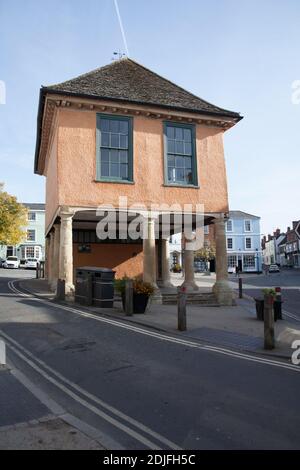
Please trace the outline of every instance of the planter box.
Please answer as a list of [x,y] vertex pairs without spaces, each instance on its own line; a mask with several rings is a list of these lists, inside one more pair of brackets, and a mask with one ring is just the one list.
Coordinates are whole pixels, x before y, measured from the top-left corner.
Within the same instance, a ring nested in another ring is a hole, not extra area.
[[[137,314],[141,314],[146,312],[145,311],[147,307],[149,299],[149,295],[143,294],[133,293],[133,313]],[[122,294],[122,303],[123,309],[125,312],[125,294]]]
[[[256,305],[256,309],[257,319],[261,321],[265,320],[264,319],[264,299],[259,299],[255,298]],[[273,305],[274,307],[274,321],[277,321],[278,319],[282,319],[282,304],[283,302],[279,300],[275,300]]]

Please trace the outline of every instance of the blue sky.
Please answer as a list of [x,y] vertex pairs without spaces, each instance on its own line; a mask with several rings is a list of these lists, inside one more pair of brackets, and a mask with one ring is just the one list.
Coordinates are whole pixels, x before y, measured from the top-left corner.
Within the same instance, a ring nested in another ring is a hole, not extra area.
[[[262,216],[262,232],[272,231],[278,226],[285,230],[292,220],[299,220],[300,176],[300,106],[292,103],[292,83],[300,78],[300,0],[185,0],[118,0],[131,57],[203,98],[216,104],[241,113],[245,119],[225,135],[225,150],[229,187],[230,207]],[[115,50],[124,49],[113,0],[51,0],[0,0],[0,79],[6,83],[6,105],[0,105],[0,180],[5,182],[6,190],[16,195],[21,201],[40,202],[44,200],[44,178],[33,174],[33,160],[35,145],[38,96],[40,86],[56,83],[109,63]]]

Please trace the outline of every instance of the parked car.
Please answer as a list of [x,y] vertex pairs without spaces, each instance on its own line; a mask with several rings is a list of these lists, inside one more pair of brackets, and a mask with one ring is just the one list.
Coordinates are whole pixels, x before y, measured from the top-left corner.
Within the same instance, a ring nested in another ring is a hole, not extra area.
[[269,267],[269,273],[276,272],[278,272],[279,274],[280,270],[279,268],[278,265],[275,264],[271,264]]
[[26,269],[36,269],[38,264],[38,259],[36,258],[30,258],[26,259],[24,267]]
[[11,268],[12,269],[18,269],[20,265],[20,263],[17,257],[13,256],[9,256],[5,261],[3,266],[7,269]]

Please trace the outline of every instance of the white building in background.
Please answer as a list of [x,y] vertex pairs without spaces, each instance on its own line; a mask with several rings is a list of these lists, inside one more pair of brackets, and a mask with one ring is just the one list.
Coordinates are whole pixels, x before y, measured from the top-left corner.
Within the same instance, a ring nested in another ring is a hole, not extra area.
[[262,241],[263,257],[263,261],[265,265],[276,264],[280,265],[284,265],[283,263],[281,249],[281,245],[286,236],[284,233],[281,233],[280,229],[277,229],[273,235],[268,235],[268,239],[264,236]]
[[5,259],[9,256],[17,256],[19,260],[24,260],[30,258],[44,259],[45,251],[45,204],[35,203],[22,203],[28,210],[28,220],[26,228],[26,239],[18,245],[14,246],[1,246],[0,257]]

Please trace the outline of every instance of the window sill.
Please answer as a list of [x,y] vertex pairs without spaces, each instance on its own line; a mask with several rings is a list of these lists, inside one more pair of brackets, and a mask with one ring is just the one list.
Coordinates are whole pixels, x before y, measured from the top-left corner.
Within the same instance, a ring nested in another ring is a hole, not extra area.
[[124,180],[102,179],[95,179],[94,182],[97,183],[109,183],[122,184],[126,184],[133,185],[136,183],[133,181]]
[[179,184],[173,183],[175,184],[169,183],[164,183],[163,186],[166,187],[184,188],[187,189],[200,189],[200,186],[198,185],[193,185],[181,184],[177,183]]

